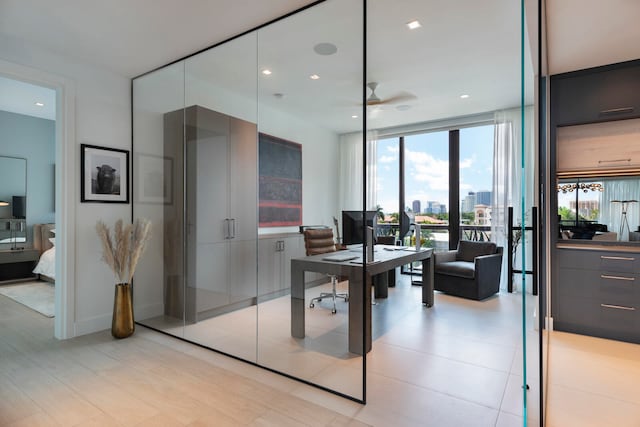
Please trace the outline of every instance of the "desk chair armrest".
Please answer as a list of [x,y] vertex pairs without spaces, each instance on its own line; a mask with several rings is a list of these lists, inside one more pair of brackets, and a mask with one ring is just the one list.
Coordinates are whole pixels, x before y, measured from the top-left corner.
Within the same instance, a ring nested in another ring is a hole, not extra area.
[[437,264],[456,261],[457,250],[450,250],[450,251],[438,252],[433,254],[435,264]]

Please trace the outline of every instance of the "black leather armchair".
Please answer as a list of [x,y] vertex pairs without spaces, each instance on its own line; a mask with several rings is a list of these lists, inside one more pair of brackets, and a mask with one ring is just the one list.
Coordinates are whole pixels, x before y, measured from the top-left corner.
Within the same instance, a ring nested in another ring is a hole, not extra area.
[[453,295],[478,300],[482,300],[498,292],[500,283],[503,248],[498,246],[493,242],[479,242],[463,240],[459,242],[457,250],[434,253],[435,270],[434,275],[434,289]]

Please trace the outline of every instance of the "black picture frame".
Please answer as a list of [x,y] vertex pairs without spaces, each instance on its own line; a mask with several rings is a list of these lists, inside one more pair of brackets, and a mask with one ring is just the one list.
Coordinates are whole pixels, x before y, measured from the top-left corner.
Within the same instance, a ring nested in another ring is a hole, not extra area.
[[81,202],[116,203],[129,203],[129,151],[118,149],[85,144],[81,144]]

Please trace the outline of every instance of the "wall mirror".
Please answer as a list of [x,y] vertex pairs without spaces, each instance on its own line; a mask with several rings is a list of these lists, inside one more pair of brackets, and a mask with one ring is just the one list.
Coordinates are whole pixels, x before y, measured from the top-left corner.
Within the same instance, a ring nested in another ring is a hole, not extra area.
[[559,179],[557,185],[559,233],[559,238],[566,240],[588,240],[636,242],[640,241],[640,209],[638,197],[638,191],[640,187],[640,177],[635,176],[627,177],[609,177],[565,178]]
[[26,184],[27,160],[23,158],[0,156],[0,244],[3,248],[10,245],[15,241],[17,243],[22,243],[26,242],[26,228],[25,224],[26,214]]

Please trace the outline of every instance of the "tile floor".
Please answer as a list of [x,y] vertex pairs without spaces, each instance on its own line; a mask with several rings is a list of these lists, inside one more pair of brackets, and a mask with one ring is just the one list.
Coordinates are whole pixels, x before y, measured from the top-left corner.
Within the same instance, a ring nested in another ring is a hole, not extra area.
[[640,345],[555,331],[550,334],[549,357],[547,418],[547,427],[598,427],[602,426],[633,427],[640,427],[640,393],[637,388],[640,383]]
[[[421,288],[409,284],[408,276],[402,276],[402,282],[390,292],[390,297],[373,307],[373,350],[368,356],[368,404],[364,407],[296,382],[289,392],[299,397],[308,397],[312,402],[321,401],[329,408],[348,417],[373,425],[472,426],[501,426],[522,425],[522,354],[521,350],[520,295],[503,294],[482,302],[464,300],[437,293],[435,306],[429,310],[420,303]],[[185,327],[164,323],[166,319],[149,319],[154,327],[161,327],[186,338],[355,397],[362,397],[362,358],[347,352],[347,303],[340,303],[337,315],[332,315],[326,307],[307,308],[307,337],[301,341],[290,337],[290,302],[288,296],[253,307],[202,321]],[[529,376],[532,389],[528,393],[532,402],[529,414],[533,426],[538,416],[537,370],[530,369]],[[528,340],[535,341],[538,335],[529,324]],[[306,292],[309,298],[321,291],[318,287]],[[537,361],[537,350],[529,350],[530,357]],[[256,334],[256,318],[259,322]]]
[[[420,288],[404,284],[397,287],[389,299],[374,307],[374,347],[368,358],[368,404],[363,406],[340,397],[142,327],[130,339],[114,341],[106,331],[66,341],[55,341],[52,336],[52,321],[2,297],[0,303],[0,426],[65,425],[295,425],[456,426],[522,426],[522,353],[518,337],[521,326],[517,320],[521,296],[505,294],[481,303],[437,294],[434,309],[414,308],[406,301],[419,301]],[[640,394],[633,390],[640,377],[640,346],[556,332],[551,334],[547,418],[549,427],[616,425],[621,426],[640,426]],[[329,384],[361,384],[344,379],[359,378],[361,358],[345,358],[338,347],[329,347],[323,356],[339,365],[327,366],[319,355],[300,371]],[[529,420],[529,425],[538,425],[537,380],[530,380]],[[254,345],[267,360],[278,361],[286,352],[269,355],[266,343]],[[527,326],[529,343],[537,341],[537,333]],[[296,366],[300,361],[291,356],[281,366]],[[528,378],[538,378],[538,370],[529,366]],[[530,345],[527,352],[534,361],[538,350]],[[331,331],[339,336],[342,328],[339,322]],[[344,342],[344,337],[336,337],[326,343]],[[402,316],[390,313],[404,307]],[[329,323],[338,321],[329,314]],[[272,331],[276,338],[282,331]]]

